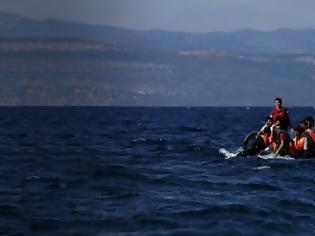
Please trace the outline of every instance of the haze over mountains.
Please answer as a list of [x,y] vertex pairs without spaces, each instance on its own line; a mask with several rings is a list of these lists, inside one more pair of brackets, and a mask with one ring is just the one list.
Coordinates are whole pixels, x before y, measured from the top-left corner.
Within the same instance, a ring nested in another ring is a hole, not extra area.
[[301,105],[314,106],[315,61],[315,33],[314,29],[296,30],[285,29],[269,32],[243,30],[229,33],[217,32],[198,34],[155,30],[149,31],[136,31],[106,26],[92,25],[54,20],[38,21],[24,18],[13,14],[0,13],[0,78],[0,105],[81,105],[182,106],[218,106],[229,105],[238,106],[261,105],[272,105],[272,98],[282,96],[288,105]]

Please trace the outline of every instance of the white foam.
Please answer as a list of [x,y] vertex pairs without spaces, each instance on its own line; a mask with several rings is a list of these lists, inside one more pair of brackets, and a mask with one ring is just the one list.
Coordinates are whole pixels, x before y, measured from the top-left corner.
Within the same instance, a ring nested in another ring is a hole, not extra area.
[[236,157],[239,152],[240,151],[234,152],[234,153],[227,150],[223,148],[220,148],[219,151],[219,153],[223,154],[225,157],[225,159],[230,159],[228,158]]
[[275,154],[273,153],[271,153],[267,155],[258,155],[259,158],[267,160],[268,159],[275,159],[290,160],[294,160],[294,158],[293,158],[288,155],[284,156],[275,156]]
[[264,159],[275,159],[276,158],[274,153],[269,153],[271,154],[263,155],[258,155],[259,158]]
[[253,168],[257,170],[269,169],[272,167],[270,166],[260,166],[258,167]]
[[[296,160],[294,158],[288,155],[284,156],[278,156],[276,157],[274,153],[268,153],[270,154],[262,155],[256,155],[260,158],[265,160],[272,159],[292,160]],[[243,149],[239,148],[234,152],[229,151],[223,148],[220,148],[219,151],[219,153],[224,155],[226,160],[227,159],[228,159],[236,157],[240,157],[241,156],[237,156],[241,150]],[[244,158],[243,156],[242,158]]]

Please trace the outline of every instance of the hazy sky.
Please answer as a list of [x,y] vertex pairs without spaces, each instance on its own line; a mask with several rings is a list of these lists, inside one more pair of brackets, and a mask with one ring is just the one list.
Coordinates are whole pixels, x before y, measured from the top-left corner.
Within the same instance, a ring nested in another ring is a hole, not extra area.
[[315,26],[315,0],[0,0],[0,10],[17,13],[21,15],[38,19],[44,19],[51,18],[69,20],[89,23],[119,26],[135,29],[158,29],[197,32],[220,31],[229,31],[245,28],[268,30],[280,28],[307,28]]

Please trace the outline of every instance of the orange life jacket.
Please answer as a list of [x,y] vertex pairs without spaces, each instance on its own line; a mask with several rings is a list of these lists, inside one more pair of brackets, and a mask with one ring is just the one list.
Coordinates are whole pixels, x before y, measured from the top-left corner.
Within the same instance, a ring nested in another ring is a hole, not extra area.
[[279,146],[276,142],[272,142],[272,150],[275,151],[277,150]]
[[260,135],[264,141],[265,146],[268,147],[270,143],[270,136],[266,135],[268,134],[263,134],[261,135]]
[[296,136],[289,144],[289,155],[294,157],[297,158],[302,156],[302,153],[303,149],[306,139],[306,137],[300,137],[298,140]]
[[310,129],[308,129],[304,132],[306,133],[310,136],[312,143],[310,144],[311,150],[313,157],[315,154],[315,132],[314,130],[309,128]]
[[293,144],[295,149],[299,151],[302,150],[303,150],[304,145],[306,140],[306,137],[302,137],[298,139],[297,138],[296,136],[293,140]]
[[311,129],[307,129],[305,132],[309,134],[313,142],[314,144],[315,142],[315,131]]

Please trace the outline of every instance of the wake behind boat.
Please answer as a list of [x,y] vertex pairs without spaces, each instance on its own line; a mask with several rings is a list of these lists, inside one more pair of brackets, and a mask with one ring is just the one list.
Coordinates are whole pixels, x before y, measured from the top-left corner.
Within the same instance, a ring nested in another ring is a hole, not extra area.
[[[255,157],[266,160],[273,159],[290,160],[294,160],[296,159],[292,157],[287,155],[285,156],[274,156],[276,155],[272,152],[266,152],[268,151],[252,156],[246,156],[250,158],[253,157]],[[222,148],[220,148],[219,151],[219,153],[223,155],[226,158],[224,159],[237,158],[244,158],[243,156],[239,155],[240,153],[240,151],[231,152],[226,149]]]

